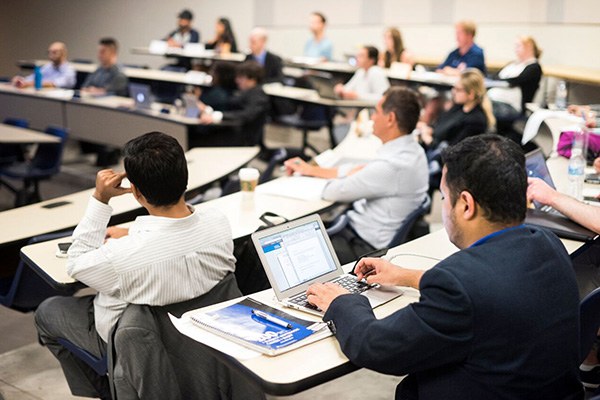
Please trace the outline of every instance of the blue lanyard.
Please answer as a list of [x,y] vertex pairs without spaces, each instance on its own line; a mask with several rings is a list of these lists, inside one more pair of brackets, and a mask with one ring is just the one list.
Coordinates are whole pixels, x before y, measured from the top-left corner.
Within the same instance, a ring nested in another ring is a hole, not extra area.
[[489,239],[502,233],[505,232],[515,229],[525,227],[525,224],[521,224],[521,225],[508,228],[497,231],[486,236],[478,240],[469,247],[474,247],[483,244],[489,240]]

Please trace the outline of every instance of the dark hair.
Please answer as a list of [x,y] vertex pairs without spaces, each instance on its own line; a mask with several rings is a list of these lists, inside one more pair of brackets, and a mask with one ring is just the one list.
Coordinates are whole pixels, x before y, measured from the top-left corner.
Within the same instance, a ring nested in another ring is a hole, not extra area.
[[326,24],[326,18],[324,14],[320,12],[313,12],[312,15],[316,15],[316,16],[320,17],[321,20],[323,24]]
[[386,49],[384,56],[384,65],[386,68],[390,68],[392,62],[400,62],[402,53],[404,52],[404,48],[402,38],[400,31],[396,28],[388,28],[387,31],[389,31],[393,41],[394,47],[394,53],[392,54]]
[[256,80],[257,84],[261,83],[264,77],[264,68],[257,62],[253,60],[249,60],[242,63],[237,66],[236,73],[237,76],[243,76],[249,79]]
[[394,113],[397,121],[397,125],[401,133],[406,134],[410,134],[415,128],[420,116],[420,105],[417,93],[413,90],[408,88],[397,86],[391,86],[384,94],[385,99],[382,104],[382,109],[385,114],[392,112]]
[[377,48],[373,46],[364,46],[364,47],[367,51],[367,57],[375,62],[375,64],[376,64],[378,60],[379,52]]
[[218,61],[213,64],[211,70],[211,74],[213,77],[213,85],[218,86],[224,89],[231,90],[236,90],[235,76],[236,78],[236,64],[232,62],[224,61]]
[[129,181],[136,186],[150,204],[158,207],[175,205],[185,193],[187,187],[188,175],[187,164],[183,149],[176,139],[164,133],[155,131],[147,133],[127,142],[124,148],[124,165]]
[[191,20],[193,19],[193,15],[191,11],[187,9],[184,9],[179,13],[178,18],[188,20],[192,21]]
[[235,37],[231,25],[230,21],[226,18],[221,18],[217,21],[224,26],[224,30],[223,34],[219,37],[217,41],[221,43],[229,43],[231,46],[231,52],[237,52],[237,47]]
[[100,38],[99,44],[107,47],[111,47],[116,53],[118,50],[118,43],[116,39],[110,37]]
[[505,224],[522,223],[525,218],[526,209],[527,178],[524,153],[515,142],[495,134],[484,134],[467,138],[455,145],[446,149],[442,153],[442,159],[446,167],[445,181],[449,189],[451,204],[455,205],[462,191],[466,191],[470,193],[481,208],[484,216],[489,222]]

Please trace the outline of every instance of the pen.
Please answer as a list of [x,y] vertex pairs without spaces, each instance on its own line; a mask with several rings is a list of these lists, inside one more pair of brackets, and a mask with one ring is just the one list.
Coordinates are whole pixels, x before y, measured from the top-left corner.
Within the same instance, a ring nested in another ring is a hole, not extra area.
[[289,323],[278,318],[273,317],[261,311],[253,309],[251,313],[257,317],[257,318],[265,320],[274,324],[278,325],[287,329],[292,329],[292,325]]

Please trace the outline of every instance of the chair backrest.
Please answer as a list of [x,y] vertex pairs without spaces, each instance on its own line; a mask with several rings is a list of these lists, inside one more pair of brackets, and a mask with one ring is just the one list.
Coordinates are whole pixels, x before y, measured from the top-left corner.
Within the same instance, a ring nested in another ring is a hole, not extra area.
[[61,139],[60,143],[40,144],[34,157],[31,162],[31,166],[43,170],[50,175],[58,173],[60,169],[63,151],[66,143],[67,132],[66,129],[57,127],[49,126],[45,132],[58,137]]
[[4,124],[5,124],[22,128],[28,128],[29,126],[29,121],[24,119],[12,118],[7,118],[4,120]]
[[[24,312],[35,310],[42,301],[49,297],[60,295],[65,296],[69,296],[73,294],[83,286],[82,284],[74,284],[63,290],[59,290],[52,287],[22,261],[20,261],[17,268],[16,272],[5,293],[0,293],[0,304],[13,309]],[[56,239],[61,237],[70,236],[72,231],[35,236],[27,244],[33,244]]]
[[580,363],[587,357],[598,334],[598,330],[600,326],[600,288],[597,288],[586,296],[580,303]]
[[425,199],[419,207],[413,211],[407,216],[387,247],[390,248],[397,246],[405,242],[408,235],[413,226],[418,219],[420,217],[428,210],[431,204],[431,199],[427,195]]

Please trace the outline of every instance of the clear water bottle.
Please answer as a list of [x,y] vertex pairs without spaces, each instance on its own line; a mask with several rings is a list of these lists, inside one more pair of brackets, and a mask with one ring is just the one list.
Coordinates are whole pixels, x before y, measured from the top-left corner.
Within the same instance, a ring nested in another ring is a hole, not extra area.
[[36,90],[40,90],[42,87],[42,78],[41,67],[37,65],[34,68],[34,86]]
[[584,168],[585,170],[586,162],[581,147],[574,145],[571,151],[571,156],[568,167],[569,195],[574,198],[580,201],[583,200]]
[[567,96],[568,94],[567,85],[565,81],[559,81],[556,87],[555,102],[556,109],[563,110],[567,108]]

